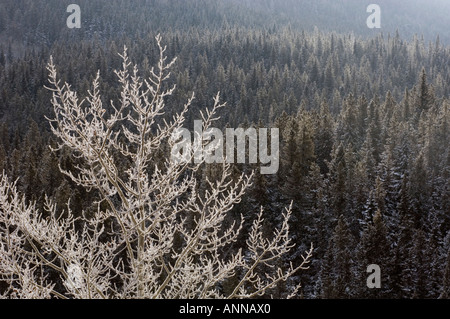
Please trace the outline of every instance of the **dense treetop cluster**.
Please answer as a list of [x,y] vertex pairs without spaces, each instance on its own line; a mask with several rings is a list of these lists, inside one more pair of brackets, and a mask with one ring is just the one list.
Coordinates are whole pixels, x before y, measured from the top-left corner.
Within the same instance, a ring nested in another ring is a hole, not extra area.
[[[280,221],[275,212],[293,200],[292,230],[300,254],[312,241],[316,247],[311,268],[294,280],[301,281],[304,298],[360,298],[373,297],[396,298],[426,298],[449,297],[450,281],[449,123],[450,117],[450,49],[438,36],[427,42],[421,34],[405,38],[400,33],[361,35],[316,28],[308,29],[280,12],[265,23],[272,1],[262,1],[249,12],[250,2],[227,2],[183,1],[78,1],[83,10],[83,28],[73,31],[65,27],[65,8],[70,1],[45,1],[45,5],[31,1],[4,1],[0,14],[0,171],[4,170],[30,200],[38,200],[49,194],[62,208],[70,197],[73,212],[88,210],[96,195],[76,186],[58,172],[58,164],[66,170],[77,163],[67,152],[50,152],[48,145],[53,143],[46,117],[51,113],[50,94],[44,87],[47,83],[46,66],[51,54],[63,79],[80,93],[86,93],[98,69],[101,77],[100,88],[106,105],[120,95],[114,69],[120,68],[121,60],[117,53],[127,46],[132,61],[139,65],[141,74],[146,76],[158,57],[154,37],[160,32],[170,58],[178,57],[170,81],[178,88],[167,103],[177,112],[193,91],[196,97],[186,122],[190,126],[198,116],[197,110],[212,105],[216,92],[227,105],[220,113],[222,126],[280,127],[281,165],[277,175],[264,176],[256,174],[253,187],[243,202],[233,210],[237,217],[241,212],[251,218],[261,204],[265,209],[268,230]],[[369,290],[366,286],[366,267],[371,264],[379,264],[382,272],[382,289]],[[216,174],[212,165],[204,167],[200,180]],[[251,170],[251,165],[236,165],[236,173]],[[294,253],[286,262],[300,260]],[[42,10],[42,16],[35,16],[36,9]]]

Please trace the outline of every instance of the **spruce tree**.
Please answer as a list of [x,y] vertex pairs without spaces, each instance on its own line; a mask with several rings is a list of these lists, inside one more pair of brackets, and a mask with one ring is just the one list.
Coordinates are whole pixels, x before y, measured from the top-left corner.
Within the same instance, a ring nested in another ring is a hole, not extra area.
[[427,76],[426,72],[423,67],[421,72],[417,91],[416,104],[416,117],[419,118],[422,113],[428,111],[433,105],[435,99],[432,88],[427,81]]
[[[363,298],[388,298],[392,295],[392,290],[390,277],[393,269],[391,251],[392,245],[388,237],[388,231],[385,225],[381,211],[378,209],[373,217],[372,223],[368,225],[363,232],[357,249],[357,261],[355,264],[355,288],[359,287],[358,292],[358,297]],[[381,288],[376,288],[370,289],[365,285],[367,276],[366,270],[368,266],[374,264],[379,266],[381,270]]]
[[421,299],[427,298],[429,293],[427,288],[427,284],[429,280],[430,268],[430,261],[426,257],[428,247],[427,242],[424,231],[422,229],[418,229],[415,233],[413,241],[412,256],[411,260],[413,272],[413,294],[412,298]]
[[333,146],[334,136],[334,121],[330,112],[328,104],[326,101],[323,101],[320,106],[320,110],[316,119],[314,127],[315,131],[314,136],[314,147],[316,158],[322,174],[328,174],[328,167],[327,163],[331,161],[331,155]]

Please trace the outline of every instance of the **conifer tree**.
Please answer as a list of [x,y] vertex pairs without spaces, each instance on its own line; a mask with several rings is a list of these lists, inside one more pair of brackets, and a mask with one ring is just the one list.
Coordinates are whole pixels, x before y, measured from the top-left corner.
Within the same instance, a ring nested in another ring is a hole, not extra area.
[[450,235],[450,231],[446,236],[444,240],[444,244],[441,251],[442,260],[445,262],[442,264],[441,273],[440,280],[441,278],[441,290],[439,296],[439,298],[444,299],[450,299]]
[[429,283],[430,264],[428,260],[426,259],[427,243],[423,229],[418,229],[415,233],[413,241],[412,256],[413,284],[413,294],[412,298],[423,299],[428,297],[427,281]]
[[320,107],[320,111],[316,119],[314,127],[315,130],[314,135],[314,148],[316,157],[316,161],[320,168],[321,174],[328,174],[328,167],[327,163],[331,161],[331,155],[333,146],[334,136],[334,121],[330,113],[329,107],[327,102],[323,101]]
[[351,272],[353,261],[351,250],[354,245],[354,240],[350,232],[347,224],[343,215],[340,215],[332,237],[330,240],[332,243],[331,253],[333,257],[333,298],[343,298],[341,299],[351,298],[353,294],[351,280],[352,276]]
[[418,119],[422,113],[430,109],[433,105],[435,98],[431,87],[427,81],[427,75],[424,67],[421,72],[418,87],[416,101],[416,115]]
[[[391,251],[391,244],[388,235],[388,231],[385,225],[380,209],[377,209],[373,219],[372,223],[368,224],[361,236],[361,238],[357,250],[357,261],[355,264],[355,277],[361,284],[358,286],[360,287],[358,296],[361,298],[388,298],[391,296],[392,290],[390,277],[393,269]],[[367,278],[366,268],[371,264],[375,264],[379,266],[381,270],[381,289],[369,289],[368,286],[364,287],[364,278]]]

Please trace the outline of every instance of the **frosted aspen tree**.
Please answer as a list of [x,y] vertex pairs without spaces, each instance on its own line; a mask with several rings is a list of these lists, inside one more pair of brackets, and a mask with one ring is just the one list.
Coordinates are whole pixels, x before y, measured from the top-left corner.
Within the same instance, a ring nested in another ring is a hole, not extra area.
[[[99,194],[95,212],[75,217],[68,204],[64,217],[58,217],[55,205],[47,199],[44,212],[38,212],[34,203],[27,204],[14,185],[2,176],[0,188],[0,281],[8,283],[10,288],[2,290],[4,295],[22,298],[55,296],[62,298],[246,298],[260,295],[286,280],[296,272],[307,267],[313,248],[305,252],[302,264],[280,268],[276,262],[294,247],[289,236],[288,220],[291,214],[291,206],[284,209],[282,222],[271,238],[263,238],[263,210],[256,214],[246,242],[246,249],[237,249],[230,253],[224,254],[236,241],[243,227],[243,218],[230,225],[223,222],[235,204],[240,202],[251,182],[251,176],[242,175],[236,180],[231,178],[231,164],[224,162],[221,176],[216,180],[207,180],[207,191],[201,192],[195,174],[205,161],[171,161],[170,156],[158,166],[152,156],[164,146],[171,148],[176,142],[176,131],[181,128],[194,95],[188,100],[181,111],[169,119],[164,116],[165,100],[176,88],[163,85],[170,75],[169,69],[176,60],[168,62],[159,35],[156,40],[160,52],[159,61],[147,79],[142,79],[136,66],[132,65],[124,47],[122,69],[115,71],[121,86],[120,100],[104,105],[99,90],[100,74],[96,76],[87,97],[81,101],[68,83],[61,84],[54,63],[50,60],[48,67],[54,117],[50,119],[52,132],[59,140],[56,149],[69,148],[79,164],[70,171],[60,170],[75,183]],[[217,95],[211,108],[200,113],[205,131],[217,118],[217,111],[224,106]],[[63,287],[57,289],[55,283],[42,271],[43,267],[51,267],[58,275]],[[231,277],[238,277],[230,292],[225,294],[221,284]],[[267,264],[271,273],[261,273],[258,268]],[[193,156],[195,149],[183,156]]]

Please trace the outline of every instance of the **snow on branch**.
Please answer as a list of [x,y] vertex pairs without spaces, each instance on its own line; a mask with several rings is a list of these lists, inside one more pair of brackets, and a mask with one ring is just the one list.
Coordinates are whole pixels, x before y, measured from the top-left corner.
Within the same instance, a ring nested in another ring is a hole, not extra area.
[[[160,53],[159,60],[146,80],[141,77],[137,66],[131,64],[125,47],[122,54],[122,68],[115,73],[121,86],[120,99],[105,105],[99,90],[100,73],[96,75],[86,98],[80,99],[70,85],[59,80],[53,58],[48,65],[49,79],[54,117],[50,119],[51,129],[59,141],[55,149],[70,149],[78,164],[69,170],[59,169],[75,183],[99,194],[98,209],[87,217],[79,212],[73,213],[67,204],[66,214],[58,214],[55,206],[48,198],[41,213],[34,203],[28,204],[3,174],[0,179],[0,280],[9,283],[9,288],[1,293],[6,297],[30,298],[41,297],[80,298],[242,298],[262,295],[298,271],[306,268],[311,257],[312,247],[306,254],[301,265],[274,266],[274,261],[281,260],[294,246],[290,239],[288,222],[292,207],[286,208],[280,228],[274,231],[270,239],[262,235],[263,210],[256,216],[244,249],[232,249],[243,229],[243,218],[228,225],[225,221],[228,214],[242,199],[251,182],[252,175],[233,178],[231,164],[224,164],[217,180],[206,180],[206,190],[201,190],[196,173],[205,162],[171,161],[169,156],[156,162],[154,154],[172,143],[173,133],[181,129],[194,96],[189,99],[179,112],[169,119],[165,115],[166,100],[174,91],[176,87],[166,88],[163,84],[169,77],[175,60],[168,62],[159,35],[155,39]],[[201,112],[205,132],[218,118],[217,111],[224,106],[217,95],[211,108]],[[238,280],[231,292],[225,293],[223,287],[224,283],[237,276]],[[58,276],[47,277],[49,269]],[[195,148],[188,156],[194,157]]]

